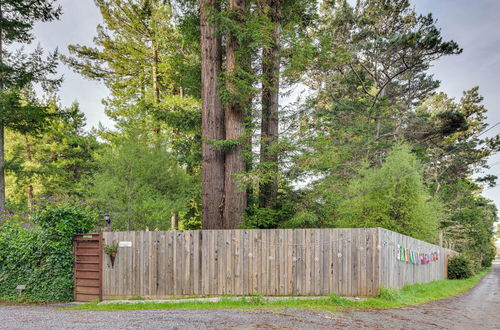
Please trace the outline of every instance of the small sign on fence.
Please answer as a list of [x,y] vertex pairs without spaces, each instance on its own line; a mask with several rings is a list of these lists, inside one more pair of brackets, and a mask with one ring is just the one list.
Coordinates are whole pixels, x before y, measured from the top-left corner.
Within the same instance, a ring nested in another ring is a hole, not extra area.
[[20,291],[19,292],[20,297],[21,296],[23,291],[24,290],[26,289],[26,285],[17,285],[16,290]]
[[132,247],[132,242],[130,241],[120,241],[119,243],[119,247]]

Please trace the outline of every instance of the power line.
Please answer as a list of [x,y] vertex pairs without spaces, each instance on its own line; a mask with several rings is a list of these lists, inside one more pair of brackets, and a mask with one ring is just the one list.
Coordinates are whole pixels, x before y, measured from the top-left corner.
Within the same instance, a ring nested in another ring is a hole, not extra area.
[[484,131],[480,134],[477,136],[481,136],[480,135],[484,134],[492,129],[497,126],[500,125],[500,121],[498,122]]

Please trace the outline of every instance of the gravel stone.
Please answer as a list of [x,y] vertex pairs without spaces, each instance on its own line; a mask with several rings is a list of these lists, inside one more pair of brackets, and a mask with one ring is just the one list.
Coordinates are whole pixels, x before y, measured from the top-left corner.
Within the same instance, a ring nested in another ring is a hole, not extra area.
[[236,329],[275,328],[316,329],[320,328],[393,329],[500,329],[500,265],[495,265],[492,271],[473,289],[461,296],[437,301],[418,306],[395,309],[364,311],[352,311],[344,313],[333,313],[318,311],[285,309],[277,311],[265,310],[154,310],[122,311],[72,311],[62,310],[56,306],[24,306],[0,305],[0,329],[204,329]]

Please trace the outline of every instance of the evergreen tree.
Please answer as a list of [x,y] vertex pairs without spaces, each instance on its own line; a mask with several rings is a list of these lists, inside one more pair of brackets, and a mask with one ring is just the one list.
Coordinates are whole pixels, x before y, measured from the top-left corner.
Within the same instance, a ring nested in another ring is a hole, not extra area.
[[42,196],[65,196],[82,198],[86,189],[84,183],[94,170],[93,154],[97,150],[99,145],[94,136],[84,132],[85,118],[76,103],[67,109],[63,109],[52,99],[40,106],[46,107],[48,117],[45,121],[43,132],[23,132],[7,129],[6,133],[7,139],[6,149],[7,171],[7,191],[9,195],[9,200],[17,206],[27,205],[29,210],[33,210],[35,200]]
[[92,180],[92,186],[89,192],[90,199],[94,201],[103,212],[109,212],[113,219],[113,229],[120,230],[170,229],[170,219],[173,214],[185,210],[185,206],[192,195],[192,180],[183,168],[179,167],[176,161],[166,150],[165,145],[159,144],[151,146],[138,135],[129,139],[123,139],[119,144],[111,145],[102,150],[97,160],[99,169]]
[[116,132],[100,131],[101,137],[127,135],[129,131],[135,134],[140,130],[142,136],[153,141],[157,139],[168,142],[177,159],[192,172],[199,172],[200,156],[200,83],[199,40],[192,40],[199,35],[192,26],[192,14],[188,11],[180,17],[175,15],[172,5],[162,0],[95,0],[104,24],[97,27],[97,35],[94,39],[94,46],[70,45],[69,50],[72,56],[62,58],[73,69],[87,78],[103,82],[112,93],[105,101],[105,113],[115,122]]
[[91,79],[103,81],[111,93],[111,98],[106,101],[108,115],[115,120],[132,115],[127,113],[127,106],[133,105],[140,101],[146,101],[156,104],[169,95],[184,95],[199,96],[198,67],[197,57],[188,41],[184,38],[180,29],[175,23],[172,6],[162,0],[96,0],[95,2],[102,16],[103,24],[98,26],[93,46],[70,45],[69,50],[73,57],[65,57],[65,61],[77,72]]
[[440,235],[440,245],[447,247],[461,253],[474,263],[477,270],[490,266],[495,254],[494,243],[492,238],[494,231],[494,224],[498,220],[497,209],[493,202],[477,194],[480,189],[480,187],[469,179],[456,179],[454,183],[444,184],[439,194],[446,204],[446,213],[449,215],[441,220],[439,231]]
[[345,169],[358,167],[356,162],[368,156],[372,162],[380,164],[386,151],[396,142],[404,140],[404,131],[416,106],[440,85],[426,72],[432,62],[444,56],[457,54],[462,51],[454,41],[444,41],[432,15],[418,15],[407,0],[375,1],[360,1],[353,7],[345,1],[324,3],[321,13],[321,19],[315,32],[316,59],[309,67],[309,71],[303,80],[313,92],[302,113],[301,124],[312,127],[306,133],[312,133],[305,138],[301,136],[302,141],[307,144],[306,149],[317,148],[318,167],[322,166],[321,162],[332,158],[331,154],[320,149],[327,143],[346,147]]
[[37,130],[42,124],[45,114],[45,109],[32,104],[22,104],[21,99],[21,94],[20,90],[34,83],[41,83],[43,87],[50,88],[59,83],[58,79],[48,79],[49,75],[55,73],[57,54],[51,54],[47,59],[43,59],[43,52],[39,47],[30,55],[24,54],[22,48],[14,52],[10,51],[12,44],[17,43],[25,44],[30,43],[33,39],[31,32],[35,23],[39,21],[45,22],[58,19],[61,13],[60,8],[54,5],[55,0],[5,0],[0,2],[0,143],[0,208],[5,208],[5,159],[4,152],[5,138],[4,131],[6,127],[21,131]]

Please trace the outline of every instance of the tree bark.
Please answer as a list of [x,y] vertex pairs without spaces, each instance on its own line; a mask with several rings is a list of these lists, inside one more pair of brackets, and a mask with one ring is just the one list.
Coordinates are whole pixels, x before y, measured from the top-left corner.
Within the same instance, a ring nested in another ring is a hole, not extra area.
[[217,34],[217,26],[213,14],[219,11],[219,5],[217,0],[201,0],[200,9],[201,41],[201,57],[202,113],[202,229],[223,229],[224,193],[224,154],[222,150],[214,146],[210,141],[220,141],[225,139],[224,124],[224,114],[218,94],[218,78],[220,74],[222,61],[221,38]]
[[[238,142],[232,146],[229,150],[226,150],[225,161],[225,186],[224,193],[225,197],[224,212],[224,229],[236,229],[243,221],[247,203],[246,187],[241,186],[236,175],[245,172],[246,166],[243,150],[243,138],[245,127],[245,116],[242,103],[237,91],[234,88],[230,81],[227,81],[226,87],[230,93],[234,95],[232,102],[226,106],[225,113],[225,123],[226,139]],[[236,36],[230,33],[227,35],[226,56],[226,69],[227,77],[235,76],[238,69],[245,69],[245,56],[238,53],[240,45]],[[245,16],[247,5],[247,0],[228,0],[228,8],[232,17],[241,23]]]
[[279,136],[279,94],[280,72],[280,59],[281,12],[282,0],[269,0],[265,9],[273,25],[272,36],[272,42],[268,47],[264,47],[262,54],[262,68],[263,72],[262,85],[262,109],[260,159],[262,165],[266,166],[272,174],[272,177],[265,181],[260,185],[259,200],[260,207],[267,208],[276,208],[278,185],[278,177],[277,179],[279,161],[277,151],[273,149],[277,144]]
[[158,48],[156,40],[152,40],[152,55],[153,59],[152,70],[152,75],[153,95],[155,104],[158,104],[160,100],[160,92],[158,78],[158,69],[159,63]]
[[171,217],[171,229],[174,230],[178,230],[178,225],[179,221],[178,219],[178,215],[177,213],[173,213]]
[[[34,192],[33,185],[30,183],[27,188],[27,198],[28,208],[31,212],[34,211]],[[26,144],[26,148],[27,160],[31,163],[33,159],[32,156],[32,152],[28,137],[26,135],[25,140]]]

